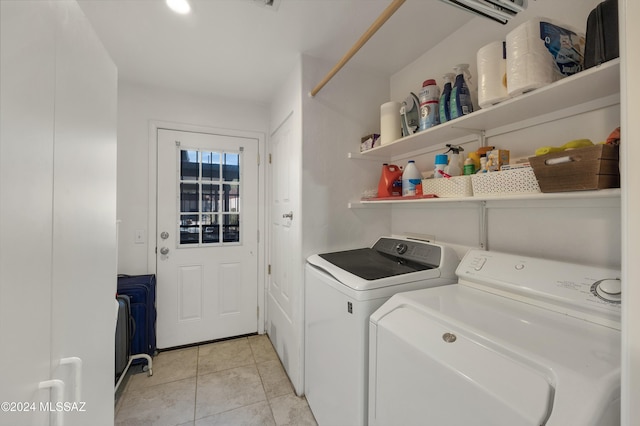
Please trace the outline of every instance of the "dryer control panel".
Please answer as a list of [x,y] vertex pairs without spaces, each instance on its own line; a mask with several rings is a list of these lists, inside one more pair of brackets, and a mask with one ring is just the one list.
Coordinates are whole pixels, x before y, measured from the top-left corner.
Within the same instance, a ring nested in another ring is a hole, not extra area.
[[470,250],[462,260],[456,271],[460,284],[476,287],[494,293],[616,328],[620,328],[620,307],[622,296],[620,271],[611,269],[508,254],[477,250]]

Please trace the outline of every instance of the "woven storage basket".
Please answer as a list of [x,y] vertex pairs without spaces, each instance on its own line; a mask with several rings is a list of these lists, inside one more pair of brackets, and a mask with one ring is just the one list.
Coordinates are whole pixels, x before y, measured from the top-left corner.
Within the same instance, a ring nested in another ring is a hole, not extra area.
[[541,193],[540,188],[532,168],[530,167],[525,167],[516,169],[501,171],[476,174],[472,176],[473,192],[474,196],[499,195],[513,195],[520,194]]
[[422,179],[423,195],[433,194],[442,198],[465,197],[469,197],[473,195],[471,176],[457,176],[449,178],[442,178]]

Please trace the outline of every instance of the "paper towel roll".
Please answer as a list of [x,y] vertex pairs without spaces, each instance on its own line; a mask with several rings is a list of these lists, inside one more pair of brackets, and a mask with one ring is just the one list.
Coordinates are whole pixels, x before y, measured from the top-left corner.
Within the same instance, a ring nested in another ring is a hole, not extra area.
[[385,145],[401,138],[401,118],[400,114],[401,102],[388,102],[381,105],[381,128],[380,135],[381,145]]
[[536,18],[523,23],[507,34],[506,39],[506,70],[508,95],[514,96],[552,83],[581,69],[581,63],[580,40],[582,36],[564,25],[552,22],[545,18]]
[[505,42],[500,41],[491,43],[479,49],[477,53],[478,84],[478,103],[481,108],[485,108],[510,98],[507,91]]

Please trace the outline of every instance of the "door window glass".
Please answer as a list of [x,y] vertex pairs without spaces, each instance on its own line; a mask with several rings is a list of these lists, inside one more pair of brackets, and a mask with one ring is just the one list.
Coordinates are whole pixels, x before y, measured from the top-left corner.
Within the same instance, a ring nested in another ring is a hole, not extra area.
[[203,215],[202,233],[203,243],[218,243],[220,240],[220,232],[219,219],[218,215]]
[[239,185],[237,184],[232,185],[224,184],[223,187],[223,212],[239,212]]
[[198,212],[199,210],[198,196],[199,190],[199,185],[192,183],[180,183],[180,208],[181,212]]
[[180,215],[180,245],[190,245],[199,244],[199,215]]
[[219,210],[218,203],[219,205],[219,185],[203,184],[202,187],[202,212],[215,212]]
[[181,180],[198,180],[200,171],[199,166],[199,152],[191,150],[181,150],[180,160]]
[[223,229],[223,242],[229,243],[232,242],[240,242],[240,230],[239,215],[235,214],[225,214],[223,217],[224,222]]
[[224,182],[236,182],[240,180],[239,177],[240,158],[239,154],[235,153],[224,153],[223,176]]
[[221,163],[220,158],[221,154],[214,152],[202,152],[202,168],[203,180],[217,181],[220,180],[220,175]]
[[180,149],[180,168],[179,183],[180,193],[178,202],[180,245],[188,247],[232,243],[240,243],[240,232],[241,212],[240,208],[241,180],[241,152],[214,152],[185,149]]

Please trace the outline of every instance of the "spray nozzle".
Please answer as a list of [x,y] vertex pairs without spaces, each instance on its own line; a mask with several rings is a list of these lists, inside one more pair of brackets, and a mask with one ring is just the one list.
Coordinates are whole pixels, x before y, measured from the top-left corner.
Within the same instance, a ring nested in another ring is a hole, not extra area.
[[455,81],[456,74],[452,73],[447,73],[443,76],[443,80],[444,78],[445,82],[448,82],[453,83],[454,79]]
[[453,154],[458,154],[465,149],[460,146],[450,144],[446,144],[446,147],[449,148],[448,151],[445,152],[445,154],[449,152],[453,152]]
[[472,77],[470,72],[469,69],[469,64],[458,64],[453,68],[456,75],[463,75],[464,78],[467,84],[470,85]]

